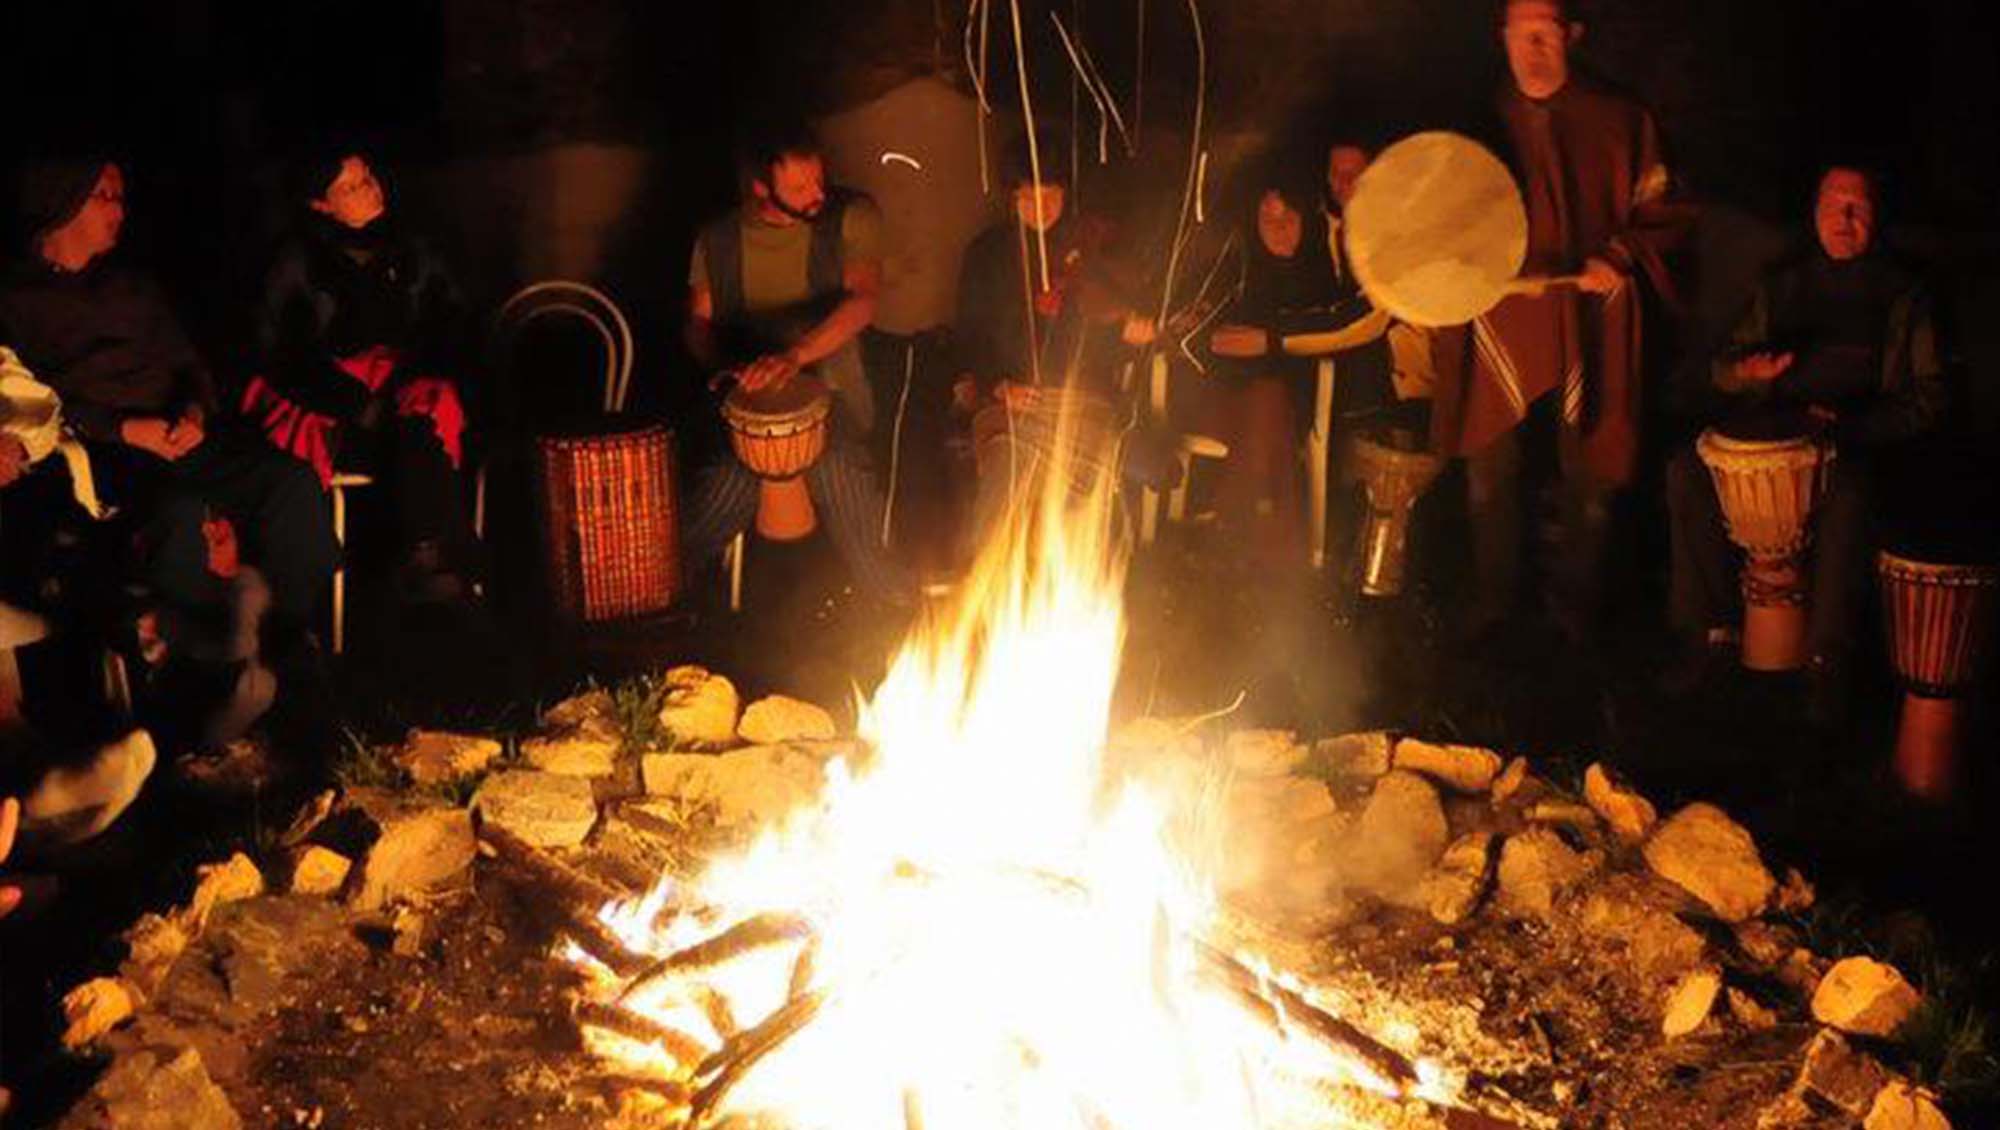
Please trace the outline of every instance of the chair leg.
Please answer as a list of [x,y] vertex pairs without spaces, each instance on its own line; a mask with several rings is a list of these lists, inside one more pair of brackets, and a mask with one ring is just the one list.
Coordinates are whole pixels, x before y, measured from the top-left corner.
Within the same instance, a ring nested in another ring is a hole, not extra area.
[[331,641],[333,654],[337,656],[344,653],[344,627],[346,579],[345,548],[346,502],[345,489],[335,484],[331,489],[333,520],[333,531],[341,556],[333,576],[331,620]]
[[742,583],[747,537],[739,532],[724,550],[724,564],[728,574],[729,594],[729,604],[731,612],[740,612],[742,607]]
[[1193,460],[1188,452],[1183,451],[1179,456],[1180,474],[1178,484],[1170,491],[1168,503],[1168,518],[1170,522],[1177,524],[1184,522],[1186,518],[1187,501],[1191,483]]

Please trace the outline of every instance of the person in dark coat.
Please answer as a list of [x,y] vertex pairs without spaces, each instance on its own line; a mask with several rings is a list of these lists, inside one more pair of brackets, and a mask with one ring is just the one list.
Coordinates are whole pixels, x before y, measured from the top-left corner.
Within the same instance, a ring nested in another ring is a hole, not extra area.
[[[1887,473],[1911,447],[1937,431],[1948,402],[1929,292],[1911,270],[1877,246],[1877,183],[1865,170],[1835,166],[1823,173],[1814,205],[1815,246],[1769,270],[1711,369],[1716,420],[1732,433],[1749,434],[1783,421],[1821,433],[1838,449],[1824,494],[1813,510],[1806,643],[1809,660],[1809,712],[1820,722],[1838,721],[1849,689],[1846,676],[1872,580],[1872,559],[1879,542],[1875,504]],[[1690,692],[1734,658],[1742,612],[1739,551],[1729,542],[1711,475],[1689,445],[1668,464],[1667,487],[1672,539],[1671,612],[1686,651],[1664,680],[1669,692]]]
[[124,221],[124,177],[118,164],[94,160],[36,163],[21,178],[21,212],[29,236],[26,251],[0,273],[0,334],[62,399],[64,416],[86,445],[101,495],[140,523],[141,570],[162,601],[185,610],[227,601],[231,583],[211,570],[209,535],[217,518],[230,522],[241,542],[242,557],[267,579],[275,611],[303,628],[316,612],[337,560],[326,497],[309,469],[262,444],[254,434],[220,415],[212,376],[158,287],[146,276],[112,258]]
[[454,377],[464,370],[466,310],[458,288],[440,258],[391,211],[388,194],[366,157],[343,148],[303,161],[297,184],[299,220],[268,271],[258,322],[258,374],[247,386],[241,407],[275,445],[308,462],[324,483],[337,471],[369,473],[393,506],[400,592],[415,599],[463,597],[476,542],[459,489],[467,418]]

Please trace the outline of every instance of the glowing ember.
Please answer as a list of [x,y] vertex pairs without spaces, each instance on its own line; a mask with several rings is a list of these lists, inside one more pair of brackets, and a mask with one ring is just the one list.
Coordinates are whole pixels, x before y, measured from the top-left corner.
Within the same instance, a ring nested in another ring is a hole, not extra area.
[[1115,535],[1110,483],[1078,484],[1059,465],[1038,478],[951,606],[913,634],[861,716],[873,760],[855,767],[835,763],[822,800],[682,888],[665,880],[641,902],[607,908],[603,920],[628,948],[662,961],[627,983],[572,949],[598,975],[602,1005],[627,1010],[616,1026],[585,1025],[592,1049],[631,1075],[654,1077],[666,1115],[704,1123],[730,1113],[764,1115],[798,1127],[1127,1128],[1372,1125],[1334,1102],[1357,1087],[1385,1095],[1422,1091],[1415,1066],[1320,1009],[1299,991],[1208,947],[1209,893],[1167,841],[1167,813],[1177,800],[1104,778],[1101,754],[1122,639],[1123,539]]

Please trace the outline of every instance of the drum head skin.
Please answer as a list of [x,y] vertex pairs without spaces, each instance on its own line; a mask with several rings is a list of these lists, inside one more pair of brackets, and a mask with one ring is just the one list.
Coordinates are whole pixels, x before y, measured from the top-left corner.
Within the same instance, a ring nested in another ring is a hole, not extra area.
[[825,416],[832,406],[827,384],[820,377],[801,372],[782,386],[751,392],[738,385],[726,397],[723,409],[726,419],[746,424],[775,424],[797,420],[810,421]]
[[1527,245],[1527,217],[1518,186],[1506,166],[1482,145],[1456,133],[1433,131],[1407,137],[1384,150],[1362,175],[1346,211],[1346,252],[1364,292],[1378,306],[1405,321],[1419,326],[1448,326],[1468,322],[1501,301],[1524,262]]

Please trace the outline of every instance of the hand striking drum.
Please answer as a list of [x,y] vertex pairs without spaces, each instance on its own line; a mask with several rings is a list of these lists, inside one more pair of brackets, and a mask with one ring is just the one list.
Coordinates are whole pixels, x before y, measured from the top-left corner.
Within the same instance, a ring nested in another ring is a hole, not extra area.
[[721,410],[729,426],[732,449],[743,464],[762,479],[755,527],[760,535],[772,541],[794,541],[810,535],[818,525],[811,498],[802,477],[825,452],[832,403],[827,386],[818,377],[802,374],[779,386],[751,391],[739,385],[727,397]]

